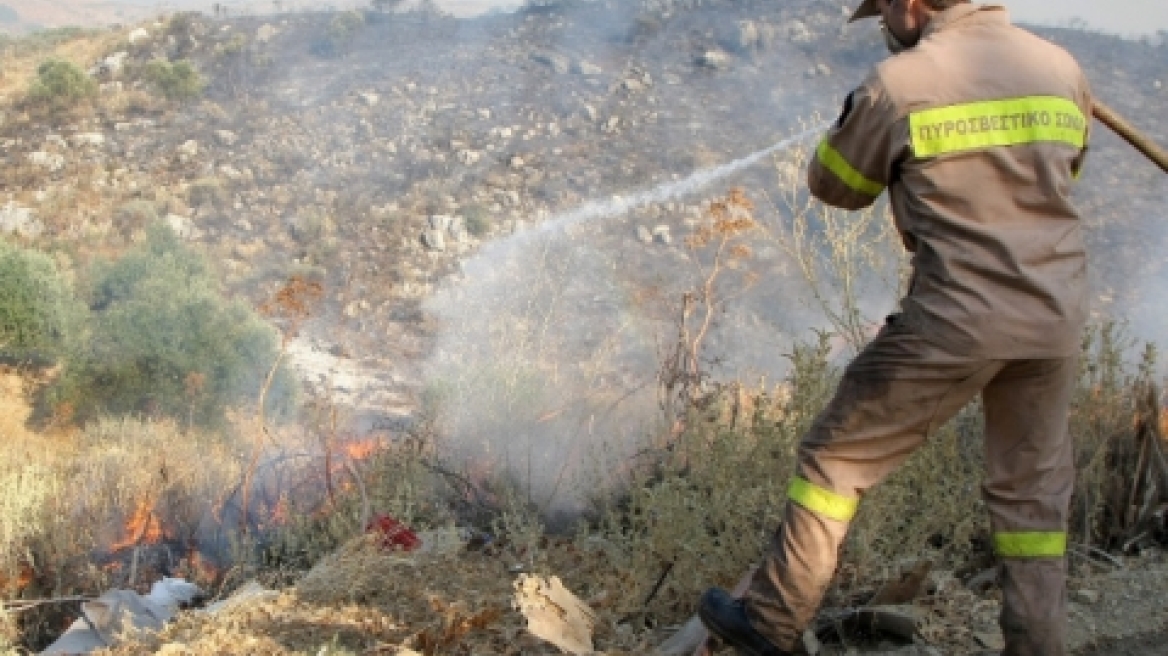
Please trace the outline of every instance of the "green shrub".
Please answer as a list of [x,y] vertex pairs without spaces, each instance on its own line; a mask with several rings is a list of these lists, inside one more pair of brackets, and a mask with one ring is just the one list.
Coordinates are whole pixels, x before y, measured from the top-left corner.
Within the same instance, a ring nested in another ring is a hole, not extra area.
[[61,109],[78,104],[96,95],[97,85],[85,72],[72,62],[56,59],[50,59],[41,63],[37,70],[37,76],[30,88],[29,95],[31,100],[54,109]]
[[203,91],[206,85],[205,81],[189,62],[185,60],[180,60],[172,63],[162,60],[153,60],[146,65],[144,73],[145,78],[152,84],[167,98],[173,100],[188,100],[198,97]]
[[483,238],[489,234],[491,226],[491,222],[487,210],[480,205],[474,205],[467,208],[464,213],[466,227],[469,234],[476,238]]
[[69,285],[58,270],[52,258],[45,254],[34,250],[28,250],[0,241],[0,355],[21,358],[53,355],[60,351],[70,336],[78,314]]
[[[92,272],[88,300],[93,311],[89,335],[72,356],[49,399],[59,410],[68,407],[77,419],[85,421],[102,414],[168,416],[208,427],[222,423],[227,408],[254,402],[277,355],[276,332],[245,304],[223,298],[216,279],[203,257],[182,245],[168,227],[157,223],[149,228],[145,242],[116,261],[98,263]],[[294,392],[292,377],[282,369],[269,396],[269,416],[287,410]]]

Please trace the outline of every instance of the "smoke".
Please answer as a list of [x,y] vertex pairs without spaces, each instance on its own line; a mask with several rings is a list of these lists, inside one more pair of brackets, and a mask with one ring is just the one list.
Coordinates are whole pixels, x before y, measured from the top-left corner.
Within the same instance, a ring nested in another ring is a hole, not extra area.
[[[816,126],[737,160],[632,194],[587,203],[489,245],[464,264],[460,275],[427,302],[426,309],[441,325],[435,349],[426,367],[428,399],[436,406],[446,453],[479,477],[502,477],[530,502],[549,513],[579,510],[589,497],[619,482],[629,455],[661,430],[655,383],[659,356],[675,315],[668,308],[691,282],[692,265],[680,249],[636,242],[627,215],[635,210],[689,197],[819,133],[824,127]],[[720,341],[738,346],[742,340],[723,335]]]

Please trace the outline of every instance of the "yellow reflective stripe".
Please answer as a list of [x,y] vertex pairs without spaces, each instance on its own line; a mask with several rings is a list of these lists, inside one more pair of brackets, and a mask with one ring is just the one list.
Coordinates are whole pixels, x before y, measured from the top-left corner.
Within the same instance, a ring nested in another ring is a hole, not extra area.
[[791,481],[788,490],[788,498],[803,507],[817,514],[836,520],[846,522],[854,517],[860,500],[841,495],[813,484],[805,479],[797,477]]
[[872,196],[878,196],[882,193],[884,186],[867,178],[857,170],[835,149],[824,139],[820,144],[817,150],[817,157],[820,163],[842,181],[846,186],[857,192]]
[[1078,105],[1066,98],[1037,96],[954,105],[915,112],[910,115],[911,139],[915,155],[921,158],[982,148],[1017,145],[1039,142],[1058,142],[1081,148],[1085,145],[1088,123]]
[[1067,536],[1066,532],[1000,532],[994,534],[995,549],[998,555],[1005,557],[1026,558],[1061,557],[1066,553]]

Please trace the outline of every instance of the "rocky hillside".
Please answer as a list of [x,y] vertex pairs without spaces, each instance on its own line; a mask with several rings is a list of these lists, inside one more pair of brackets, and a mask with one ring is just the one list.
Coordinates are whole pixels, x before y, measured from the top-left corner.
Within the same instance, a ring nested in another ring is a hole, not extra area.
[[[86,256],[115,252],[138,237],[144,221],[156,215],[215,257],[232,291],[259,303],[293,274],[323,281],[328,303],[294,347],[317,383],[327,378],[345,401],[389,415],[409,415],[431,330],[419,303],[488,241],[499,240],[587,202],[645,189],[750,154],[835,113],[844,94],[884,52],[874,25],[845,26],[847,6],[822,0],[682,2],[614,1],[541,4],[517,13],[459,20],[432,10],[301,13],[254,17],[188,14],[118,32],[106,52],[82,64],[101,84],[95,110],[49,115],[36,111],[14,90],[0,110],[0,229]],[[1099,312],[1131,315],[1140,329],[1161,319],[1146,292],[1165,278],[1161,242],[1168,178],[1099,127],[1079,196],[1091,224]],[[1069,30],[1042,30],[1081,59],[1099,95],[1161,142],[1168,142],[1166,47]],[[637,207],[626,224],[605,227],[595,237],[632,268],[669,276],[665,252],[678,249],[688,221],[702,214],[700,194]],[[162,100],[140,76],[148,61],[191,61],[208,84],[200,100]],[[744,185],[765,214],[778,211],[763,201],[777,184],[774,166],[756,166],[721,183]]]

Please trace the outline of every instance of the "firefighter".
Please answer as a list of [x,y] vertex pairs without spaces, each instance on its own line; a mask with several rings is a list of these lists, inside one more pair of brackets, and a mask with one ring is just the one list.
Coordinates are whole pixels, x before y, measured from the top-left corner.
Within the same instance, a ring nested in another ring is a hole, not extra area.
[[1081,333],[1087,314],[1086,259],[1082,223],[1069,197],[1086,153],[1091,102],[1087,81],[1076,62],[1063,50],[1011,24],[1004,7],[972,4],[967,0],[864,0],[850,20],[878,16],[891,53],[846,99],[841,115],[819,145],[808,171],[810,192],[827,204],[849,210],[869,206],[887,190],[896,227],[912,259],[912,279],[899,310],[846,369],[836,393],[798,445],[797,466],[780,527],[744,598],[737,601],[721,589],[709,589],[699,601],[699,615],[711,633],[746,655],[795,654],[833,576],[840,547],[865,493],[895,470],[925,439],[979,393],[984,407],[987,470],[982,492],[990,514],[994,549],[999,559],[1005,656],[1063,656],[1065,648],[1067,519],[1074,474],[1068,416]]

